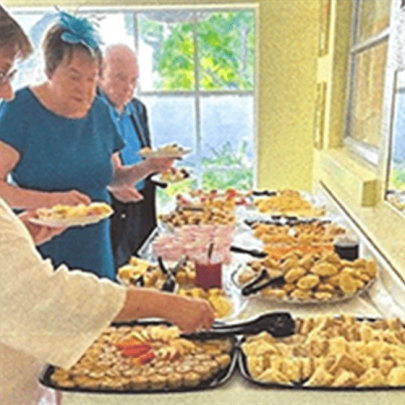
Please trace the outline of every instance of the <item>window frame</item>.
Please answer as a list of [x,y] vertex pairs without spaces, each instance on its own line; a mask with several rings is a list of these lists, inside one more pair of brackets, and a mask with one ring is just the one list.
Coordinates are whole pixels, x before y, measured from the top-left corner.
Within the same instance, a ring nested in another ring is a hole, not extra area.
[[[352,19],[348,69],[347,94],[345,105],[345,128],[343,141],[343,145],[347,150],[374,167],[380,166],[384,153],[384,146],[386,142],[387,130],[385,127],[386,117],[385,106],[387,98],[392,91],[389,84],[388,74],[390,67],[392,40],[391,42],[392,35],[391,34],[396,3],[395,0],[391,2],[389,25],[378,33],[362,41],[358,41],[359,35],[359,28],[361,16],[360,8],[362,0],[353,0],[351,15]],[[351,133],[352,113],[354,104],[353,99],[355,86],[356,66],[356,57],[362,52],[371,49],[381,43],[387,39],[387,58],[385,68],[385,75],[383,89],[382,111],[379,146],[375,147],[365,142],[354,139]]]
[[[214,13],[217,12],[225,12],[248,11],[252,12],[254,20],[255,32],[257,32],[258,22],[258,7],[254,5],[245,5],[242,7],[235,6],[223,7],[208,6],[182,7],[176,7],[170,8],[162,6],[161,9],[171,11],[179,10],[193,13],[193,39],[195,47],[194,58],[194,91],[182,91],[142,90],[142,86],[141,81],[136,90],[136,95],[140,97],[160,97],[173,96],[190,97],[194,98],[195,105],[196,129],[196,146],[197,166],[196,168],[198,173],[197,177],[198,187],[201,187],[203,172],[201,165],[202,159],[201,149],[202,135],[201,101],[203,98],[213,96],[227,96],[231,95],[238,96],[251,96],[253,99],[253,116],[258,117],[257,109],[258,107],[257,73],[258,57],[258,42],[256,39],[255,48],[255,63],[253,77],[253,90],[202,90],[200,84],[200,73],[198,49],[198,38],[196,14],[201,11]],[[141,7],[133,10],[135,49],[139,49],[139,29],[137,15],[150,11],[157,11],[148,7]],[[256,155],[257,124],[255,119],[253,123],[253,148]],[[218,169],[224,171],[229,171],[235,168],[231,166],[210,165],[207,169],[214,166]],[[256,178],[256,159],[254,159],[253,177]]]

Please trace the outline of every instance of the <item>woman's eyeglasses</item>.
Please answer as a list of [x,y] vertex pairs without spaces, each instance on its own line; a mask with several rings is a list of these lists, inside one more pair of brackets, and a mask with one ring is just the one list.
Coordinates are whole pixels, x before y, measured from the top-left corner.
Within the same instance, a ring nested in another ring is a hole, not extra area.
[[3,85],[8,82],[11,82],[17,72],[17,69],[14,69],[10,71],[0,71],[0,85]]

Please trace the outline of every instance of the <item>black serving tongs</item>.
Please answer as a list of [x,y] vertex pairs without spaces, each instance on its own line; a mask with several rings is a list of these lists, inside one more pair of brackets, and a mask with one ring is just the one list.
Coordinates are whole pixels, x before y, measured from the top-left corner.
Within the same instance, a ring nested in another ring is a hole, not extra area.
[[273,196],[277,195],[277,193],[276,191],[266,190],[254,190],[252,193],[253,196],[261,197],[262,196]]
[[175,289],[177,284],[176,282],[176,278],[175,277],[177,273],[186,263],[189,257],[185,256],[181,257],[181,258],[175,266],[170,270],[169,271],[163,262],[162,257],[158,256],[158,263],[161,270],[164,275],[165,275],[166,279],[163,284],[161,290],[162,288],[162,291],[170,292],[174,292]]
[[222,337],[238,335],[247,335],[256,334],[265,331],[278,338],[285,337],[295,334],[295,322],[290,313],[286,312],[276,312],[274,313],[267,313],[246,321],[236,323],[220,325],[221,324],[214,324],[212,329],[208,331],[197,332],[192,334],[183,334],[182,337],[201,339],[219,338]]
[[179,207],[179,210],[186,211],[199,212],[203,212],[204,210],[204,208],[200,206],[191,206],[183,205]]
[[163,291],[170,292],[174,292],[174,291],[176,287],[176,280],[174,274],[168,270],[163,262],[162,257],[158,256],[158,263],[161,270],[163,274],[164,274],[166,278],[162,286],[161,290]]
[[267,253],[264,252],[256,249],[246,249],[233,245],[230,247],[230,251],[236,253],[248,254],[256,258],[263,258],[267,257]]
[[252,295],[258,292],[267,287],[282,288],[286,283],[285,279],[283,275],[269,279],[269,275],[266,269],[263,269],[258,276],[248,283],[241,288],[241,294],[244,296]]
[[171,269],[171,273],[175,276],[181,268],[185,266],[188,260],[188,256],[182,256],[181,258],[175,266]]

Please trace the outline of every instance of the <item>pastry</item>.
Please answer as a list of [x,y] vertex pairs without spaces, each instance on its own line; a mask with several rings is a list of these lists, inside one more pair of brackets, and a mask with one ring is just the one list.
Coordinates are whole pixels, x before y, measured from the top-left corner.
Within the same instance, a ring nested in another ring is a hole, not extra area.
[[200,363],[202,364],[198,364],[193,367],[193,371],[199,375],[203,381],[211,377],[212,375],[211,368],[206,364]]
[[197,386],[200,382],[201,380],[201,376],[195,372],[193,371],[191,371],[183,375],[183,378],[184,386],[189,387],[193,387]]
[[290,383],[289,379],[283,374],[280,371],[270,368],[268,369],[267,369],[262,373],[258,376],[258,380],[263,382],[272,383],[283,385],[289,385]]
[[183,379],[182,375],[176,372],[171,372],[167,377],[167,386],[170,388],[177,388],[181,387],[183,383]]
[[167,382],[167,377],[160,374],[155,374],[148,377],[149,388],[156,390],[160,390],[164,388],[166,386]]
[[307,386],[326,386],[331,385],[332,382],[334,378],[331,374],[322,367],[318,367],[309,379],[304,385]]
[[387,380],[389,385],[394,386],[405,386],[405,365],[404,365],[393,368],[388,375]]
[[359,387],[374,387],[387,385],[386,383],[386,379],[381,372],[381,371],[375,368],[371,368],[361,375],[358,380],[356,386]]
[[296,334],[287,338],[277,339],[265,332],[252,336],[247,337],[241,346],[242,351],[245,356],[248,370],[252,378],[260,381],[274,383],[285,380],[280,375],[284,376],[288,383],[303,384],[309,386],[360,387],[400,386],[405,384],[405,342],[398,338],[405,330],[399,318],[391,318],[374,322],[360,321],[350,314],[343,314],[339,317],[321,316],[315,318],[311,317],[297,320],[296,325]]
[[215,360],[219,365],[220,369],[224,369],[229,366],[230,362],[231,362],[231,358],[229,354],[222,354],[216,357],[215,356]]

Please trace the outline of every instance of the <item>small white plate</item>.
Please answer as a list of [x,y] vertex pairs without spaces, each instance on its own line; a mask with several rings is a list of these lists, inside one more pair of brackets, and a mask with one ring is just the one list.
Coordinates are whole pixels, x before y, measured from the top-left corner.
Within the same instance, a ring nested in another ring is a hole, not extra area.
[[50,219],[30,218],[29,221],[34,224],[39,225],[51,227],[67,227],[84,226],[94,224],[106,219],[111,216],[114,212],[109,212],[111,213],[101,215],[84,217],[83,218],[67,219],[53,219],[55,220]]
[[148,158],[174,158],[172,159],[180,158],[192,152],[192,150],[190,149],[185,149],[169,151],[161,150],[157,149],[157,150],[142,151],[137,152],[141,157]]
[[194,180],[195,178],[195,176],[190,173],[188,177],[183,178],[175,180],[169,181],[161,178],[161,173],[160,175],[159,173],[152,176],[151,179],[154,182],[168,184],[176,184],[186,180]]

